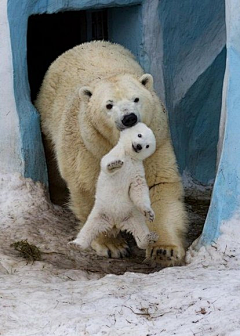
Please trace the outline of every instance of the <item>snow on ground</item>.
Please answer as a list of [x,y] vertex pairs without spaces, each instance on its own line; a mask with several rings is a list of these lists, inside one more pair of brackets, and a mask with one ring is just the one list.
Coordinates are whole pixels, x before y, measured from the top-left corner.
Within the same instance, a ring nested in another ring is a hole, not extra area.
[[[84,260],[75,258],[69,250],[67,243],[76,234],[76,223],[74,218],[66,211],[51,204],[44,190],[40,184],[16,175],[0,175],[0,335],[12,336],[97,335],[128,335],[145,336],[149,335],[171,336],[176,335],[195,336],[240,336],[240,245],[239,240],[240,234],[239,219],[237,215],[229,222],[224,223],[222,235],[214,245],[207,248],[202,247],[198,253],[191,247],[187,256],[188,266],[167,268],[153,274],[139,274],[127,272],[123,275],[104,275],[99,272],[86,271]],[[42,250],[42,260],[28,263],[9,244],[26,238]]]

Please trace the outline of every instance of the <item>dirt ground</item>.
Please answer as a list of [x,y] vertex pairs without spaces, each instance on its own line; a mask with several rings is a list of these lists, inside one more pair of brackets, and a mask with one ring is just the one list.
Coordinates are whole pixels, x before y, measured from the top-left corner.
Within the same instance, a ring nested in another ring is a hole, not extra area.
[[[64,267],[72,267],[78,269],[86,270],[90,272],[96,272],[102,274],[122,274],[126,272],[149,273],[159,271],[162,267],[154,265],[148,265],[143,262],[145,257],[144,258],[145,251],[138,249],[132,237],[128,234],[124,234],[124,235],[128,242],[131,249],[131,255],[129,258],[119,259],[110,259],[97,256],[94,252],[88,252],[88,253],[76,251],[72,249],[70,250],[69,255],[48,255],[47,258],[49,262],[53,264],[56,262],[59,268],[59,263]],[[202,192],[198,192],[196,196],[190,192],[186,192],[185,202],[189,218],[189,230],[187,236],[188,247],[195,239],[197,239],[202,231],[207,213],[209,208],[211,191],[209,190]]]
[[[115,259],[100,257],[96,255],[94,251],[80,251],[75,249],[67,243],[74,239],[79,231],[79,227],[75,217],[66,207],[56,206],[50,201],[48,192],[41,184],[32,182],[32,180],[14,176],[5,177],[0,180],[0,184],[2,184],[2,201],[4,202],[0,213],[2,220],[2,229],[0,233],[0,244],[2,252],[6,259],[13,258],[17,263],[24,260],[24,256],[14,249],[14,244],[26,240],[38,248],[41,254],[41,263],[44,267],[53,268],[57,272],[61,272],[79,270],[86,271],[93,276],[102,276],[106,274],[122,274],[126,272],[145,273],[151,273],[161,269],[159,266],[146,264],[143,262],[145,258],[145,251],[138,249],[131,235],[124,235],[131,249],[131,253],[130,257],[121,259]],[[186,205],[189,217],[189,228],[187,239],[189,246],[201,233],[209,207],[211,190],[201,187],[194,191],[192,189],[186,190],[185,195]]]

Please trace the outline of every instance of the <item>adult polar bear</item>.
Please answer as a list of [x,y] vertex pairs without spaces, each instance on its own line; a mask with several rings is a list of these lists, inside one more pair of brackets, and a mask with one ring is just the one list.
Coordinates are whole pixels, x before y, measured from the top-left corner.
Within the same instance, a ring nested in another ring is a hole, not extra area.
[[[46,137],[49,146],[53,146],[61,176],[65,181],[70,192],[70,207],[78,219],[84,224],[93,206],[96,184],[100,169],[100,159],[117,144],[119,137],[119,132],[126,127],[131,127],[139,121],[143,122],[153,130],[157,145],[155,153],[145,161],[146,179],[149,187],[152,206],[156,216],[153,223],[148,223],[150,230],[158,233],[159,239],[154,245],[146,250],[146,258],[155,260],[165,266],[170,265],[180,264],[185,256],[184,239],[187,221],[183,200],[183,190],[169,133],[167,115],[153,88],[153,80],[151,75],[145,74],[130,52],[120,45],[99,41],[95,41],[77,46],[63,54],[55,60],[47,71],[35,104],[41,115],[42,130]],[[104,235],[99,236],[92,244],[98,255],[116,257],[128,255],[128,247],[125,241],[120,237],[116,237],[109,232],[108,236]]]

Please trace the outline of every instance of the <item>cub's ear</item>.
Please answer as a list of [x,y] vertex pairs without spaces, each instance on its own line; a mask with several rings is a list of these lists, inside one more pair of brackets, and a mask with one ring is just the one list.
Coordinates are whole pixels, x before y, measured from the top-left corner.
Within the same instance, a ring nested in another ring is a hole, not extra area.
[[87,102],[88,102],[92,95],[92,89],[90,87],[84,86],[80,88],[79,91],[79,95],[81,99]]
[[139,80],[142,85],[146,87],[146,89],[148,89],[150,91],[154,90],[153,89],[153,79],[152,75],[148,74],[145,74],[141,76]]

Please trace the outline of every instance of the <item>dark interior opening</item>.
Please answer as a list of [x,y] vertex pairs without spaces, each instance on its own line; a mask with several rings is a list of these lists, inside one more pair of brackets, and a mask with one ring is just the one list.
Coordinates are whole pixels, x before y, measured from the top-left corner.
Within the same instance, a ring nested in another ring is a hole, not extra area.
[[[32,103],[35,100],[45,74],[48,68],[55,59],[63,53],[68,50],[79,44],[93,40],[108,40],[108,9],[94,11],[67,11],[54,14],[48,14],[34,15],[30,16],[28,22],[27,45],[27,53],[28,75]],[[56,204],[63,205],[68,201],[68,192],[65,183],[62,179],[58,171],[54,153],[47,147],[44,135],[42,136],[48,171],[49,191],[52,202]]]
[[34,15],[30,16],[28,22],[27,47],[28,75],[32,101],[34,101],[46,72],[51,63],[61,54],[71,48],[82,43],[93,40],[107,40],[108,38],[107,10],[100,10],[98,11],[71,11],[61,12],[54,14],[48,14]]

